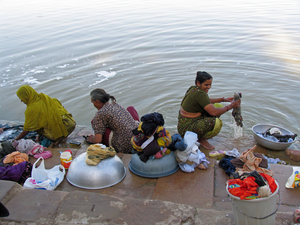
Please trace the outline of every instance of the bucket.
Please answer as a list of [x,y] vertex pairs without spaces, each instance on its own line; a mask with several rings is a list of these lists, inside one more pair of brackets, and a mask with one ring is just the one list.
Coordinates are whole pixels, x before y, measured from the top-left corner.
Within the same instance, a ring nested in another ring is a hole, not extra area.
[[[234,220],[237,225],[275,225],[276,216],[276,212],[277,212],[281,202],[279,187],[277,181],[275,181],[277,188],[274,193],[272,193],[269,197],[265,197],[257,199],[247,200],[241,200],[240,198],[233,195],[228,191],[228,183],[226,189],[230,197],[230,202],[231,200],[233,210]],[[277,198],[277,193],[279,196],[279,201],[278,205],[276,204]]]
[[62,152],[60,156],[61,163],[64,168],[67,169],[69,168],[72,161],[72,155],[70,151],[71,150],[67,150],[63,152]]

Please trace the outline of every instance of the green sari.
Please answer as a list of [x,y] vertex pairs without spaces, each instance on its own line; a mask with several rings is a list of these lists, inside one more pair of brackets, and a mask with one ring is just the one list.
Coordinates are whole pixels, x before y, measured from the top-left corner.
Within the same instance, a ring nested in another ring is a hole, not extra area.
[[42,93],[38,94],[33,88],[27,85],[24,85],[19,88],[17,92],[17,96],[28,106],[25,112],[25,116],[24,131],[37,131],[40,135],[44,135],[46,137],[51,140],[56,140],[59,138],[67,137],[75,128],[76,123],[72,117],[65,108],[61,105],[60,101],[54,98],[50,98],[49,96]]
[[[205,139],[211,138],[217,135],[220,131],[223,125],[221,120],[217,117],[210,116],[204,109],[205,105],[210,104],[209,96],[202,90],[196,86],[191,86],[186,93],[182,101],[181,105],[182,107],[186,106],[189,107],[189,111],[196,112],[201,112],[201,116],[196,118],[188,118],[181,116],[180,112],[179,112],[177,129],[179,134],[183,137],[186,131],[190,131],[198,134],[198,138],[207,138]],[[223,105],[219,103],[215,103],[214,105],[216,108],[223,107]]]

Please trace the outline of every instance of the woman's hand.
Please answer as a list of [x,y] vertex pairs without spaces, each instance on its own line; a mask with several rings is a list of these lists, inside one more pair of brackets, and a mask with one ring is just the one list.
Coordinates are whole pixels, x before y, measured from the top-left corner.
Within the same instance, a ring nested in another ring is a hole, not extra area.
[[223,101],[221,102],[232,102],[233,101],[233,97],[223,97]]
[[87,141],[92,142],[90,143],[95,143],[95,136],[93,135],[91,135],[87,137]]
[[233,101],[232,101],[230,105],[233,107],[231,108],[236,108],[240,107],[241,102],[240,98],[239,100]]
[[103,142],[102,141],[102,135],[97,133],[95,135],[91,135],[87,137],[87,141],[88,141],[95,144]]

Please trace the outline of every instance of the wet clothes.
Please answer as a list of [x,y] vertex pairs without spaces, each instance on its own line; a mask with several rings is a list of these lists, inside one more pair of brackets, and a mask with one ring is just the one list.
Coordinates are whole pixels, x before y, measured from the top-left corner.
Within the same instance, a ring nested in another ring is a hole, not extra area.
[[127,110],[117,103],[110,103],[104,105],[101,109],[97,111],[92,121],[92,127],[95,133],[96,134],[100,134],[104,135],[107,127],[114,133],[111,140],[111,144],[117,153],[119,152],[126,153],[131,153],[132,147],[130,140],[132,136],[132,131],[139,125],[135,121],[131,115]]
[[200,112],[202,116],[195,118],[186,118],[182,116],[179,111],[177,130],[179,134],[183,137],[186,131],[190,131],[198,134],[198,138],[204,137],[205,134],[214,130],[216,123],[216,119],[218,119],[218,126],[216,130],[204,138],[210,138],[218,134],[222,126],[222,123],[220,119],[212,116],[204,109],[207,105],[211,104],[207,93],[205,92],[197,86],[191,86],[186,93],[181,103],[181,107],[186,111],[192,113],[196,113]]
[[230,176],[230,175],[236,171],[236,167],[231,163],[231,160],[235,159],[235,157],[225,155],[219,162],[219,167],[223,169],[225,171],[226,175]]

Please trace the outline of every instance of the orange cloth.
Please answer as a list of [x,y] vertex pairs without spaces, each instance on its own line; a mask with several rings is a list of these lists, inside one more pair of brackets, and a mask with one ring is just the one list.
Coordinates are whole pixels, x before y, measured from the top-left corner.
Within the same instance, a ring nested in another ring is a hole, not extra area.
[[239,158],[243,163],[244,161],[244,165],[242,169],[240,168],[236,168],[236,172],[240,172],[238,173],[241,174],[245,172],[251,172],[255,170],[259,173],[265,173],[271,176],[275,175],[274,174],[272,171],[261,167],[259,167],[259,165],[262,160],[263,159],[254,156],[253,151],[255,150],[256,146],[256,145],[251,149],[249,149],[241,154]]
[[6,155],[5,159],[3,161],[4,164],[13,163],[15,163],[12,165],[16,165],[22,162],[27,161],[28,161],[28,155],[24,153],[20,153],[19,151],[15,151],[10,154]]

